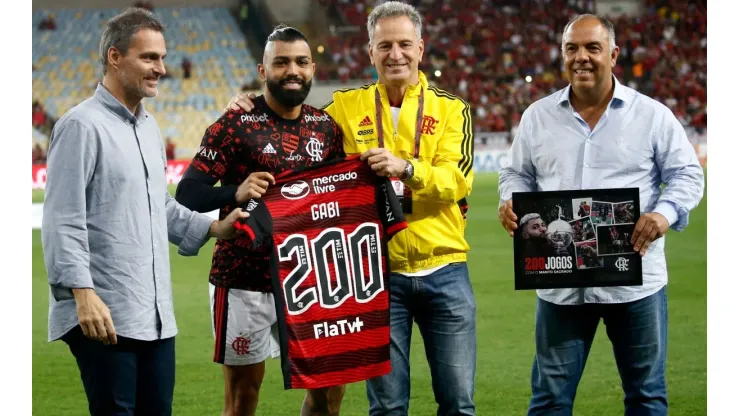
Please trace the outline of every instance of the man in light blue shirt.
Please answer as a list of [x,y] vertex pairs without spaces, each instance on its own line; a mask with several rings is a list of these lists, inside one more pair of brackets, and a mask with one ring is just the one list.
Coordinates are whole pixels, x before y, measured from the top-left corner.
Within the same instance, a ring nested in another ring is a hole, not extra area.
[[234,221],[249,215],[238,209],[219,222],[179,205],[167,191],[165,150],[157,122],[140,101],[145,97],[156,97],[159,78],[165,73],[163,60],[166,52],[162,23],[150,12],[142,9],[130,9],[108,21],[99,46],[104,76],[93,96],[68,111],[53,127],[48,157],[48,174],[42,228],[42,239],[46,269],[50,286],[49,340],[60,339],[67,344],[77,363],[88,402],[89,413],[94,416],[142,414],[165,416],[171,415],[175,376],[175,336],[177,332],[172,294],[168,243],[177,244],[180,254],[193,256],[209,238],[235,238]]
[[531,378],[532,396],[529,408],[529,415],[547,414],[571,415],[576,391],[599,321],[603,318],[613,347],[625,394],[625,414],[665,415],[667,411],[665,372],[667,333],[665,234],[670,227],[679,232],[688,225],[689,211],[700,203],[704,189],[703,171],[681,125],[668,108],[656,101],[620,84],[612,73],[618,54],[613,26],[608,20],[592,15],[581,15],[573,18],[565,27],[562,43],[566,74],[570,82],[568,87],[534,103],[525,111],[499,181],[500,197],[499,219],[512,237],[518,218],[511,209],[512,192],[635,187],[640,189],[641,217],[635,225],[632,241],[635,250],[643,256],[643,286],[538,290],[536,321],[536,351]]

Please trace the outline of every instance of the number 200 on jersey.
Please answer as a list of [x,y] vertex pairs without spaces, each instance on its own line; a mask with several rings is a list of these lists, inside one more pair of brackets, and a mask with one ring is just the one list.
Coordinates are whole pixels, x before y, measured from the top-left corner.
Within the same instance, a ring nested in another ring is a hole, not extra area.
[[[340,306],[348,299],[353,296],[358,303],[365,303],[370,301],[384,289],[382,266],[382,255],[380,245],[381,238],[379,226],[373,223],[363,223],[347,236],[343,229],[334,227],[326,229],[315,238],[310,240],[303,234],[293,234],[277,247],[280,262],[294,261],[296,265],[285,278],[282,285],[286,307],[290,315],[297,315],[302,313],[318,301],[322,308],[332,309]],[[299,287],[314,270],[317,283],[315,287],[305,288]],[[331,283],[330,266],[335,270],[336,281]],[[363,247],[367,256],[367,272],[363,264]],[[328,261],[333,257],[333,265]]]

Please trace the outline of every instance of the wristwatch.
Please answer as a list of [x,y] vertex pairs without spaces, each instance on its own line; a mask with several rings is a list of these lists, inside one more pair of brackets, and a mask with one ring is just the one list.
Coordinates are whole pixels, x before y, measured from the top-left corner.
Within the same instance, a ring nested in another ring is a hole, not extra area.
[[405,182],[412,178],[414,175],[414,167],[412,163],[408,160],[407,159],[406,164],[403,173],[403,174],[400,179]]

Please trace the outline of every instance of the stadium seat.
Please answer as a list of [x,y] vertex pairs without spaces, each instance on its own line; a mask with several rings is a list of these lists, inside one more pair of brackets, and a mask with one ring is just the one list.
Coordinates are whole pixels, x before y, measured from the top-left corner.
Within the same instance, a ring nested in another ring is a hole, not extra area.
[[[144,105],[157,119],[164,136],[173,138],[179,148],[196,149],[205,128],[219,116],[225,100],[243,85],[254,81],[257,72],[252,70],[256,64],[238,24],[227,8],[210,8],[200,7],[170,8],[156,8],[156,14],[165,25],[168,54],[166,61],[168,71],[172,77],[160,80],[160,93],[156,99],[145,100]],[[107,20],[119,13],[122,9],[63,9],[54,11],[57,27],[54,32],[38,30],[39,22],[49,14],[49,10],[35,10],[32,17],[33,31],[32,59],[34,67],[32,86],[34,99],[40,101],[53,118],[58,118],[68,110],[93,94],[97,84],[102,78],[98,50],[100,36]],[[192,78],[186,80],[182,79],[181,62],[186,56],[193,64]]]

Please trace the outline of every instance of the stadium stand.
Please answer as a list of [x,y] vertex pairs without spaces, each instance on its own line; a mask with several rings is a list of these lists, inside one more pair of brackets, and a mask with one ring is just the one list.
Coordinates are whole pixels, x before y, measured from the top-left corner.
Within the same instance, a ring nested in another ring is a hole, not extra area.
[[[532,102],[568,85],[562,74],[562,60],[559,47],[562,28],[573,13],[594,12],[593,0],[512,1],[454,0],[417,0],[411,2],[419,8],[424,18],[425,59],[421,66],[435,84],[469,101],[475,112],[476,132],[496,132],[511,140],[523,112]],[[154,10],[167,26],[169,78],[161,81],[159,98],[145,101],[149,110],[156,115],[165,138],[172,138],[179,158],[190,158],[200,139],[204,128],[218,116],[225,100],[245,86],[259,87],[255,61],[237,21],[226,8],[181,7]],[[646,0],[643,15],[638,18],[621,17],[614,20],[621,52],[615,72],[621,81],[659,100],[671,108],[687,129],[702,135],[706,127],[706,7],[675,0]],[[103,22],[122,10],[62,9],[53,11],[38,10],[33,13],[33,95],[45,109],[49,125],[71,107],[91,95],[101,72],[98,62],[98,42]],[[346,83],[359,80],[370,83],[377,75],[367,55],[366,17],[377,0],[326,0],[321,3],[330,17],[334,17],[335,28],[325,37],[326,52],[318,57],[316,80]],[[192,63],[192,77],[184,80],[181,65],[186,58]],[[34,106],[34,124],[40,118]],[[51,129],[38,127],[47,136]]]
[[[225,100],[245,85],[257,79],[256,64],[235,19],[226,8],[187,7],[183,8],[158,8],[154,11],[166,26],[168,54],[166,60],[169,77],[160,81],[159,95],[156,99],[144,101],[148,110],[157,117],[164,137],[171,137],[183,158],[192,158],[192,149],[201,140],[204,129],[220,115]],[[33,99],[40,101],[51,118],[56,119],[69,109],[91,95],[97,83],[103,77],[99,62],[98,45],[104,22],[123,10],[119,9],[92,10],[86,9],[62,9],[53,11],[39,10],[33,13]],[[187,58],[192,64],[192,75],[190,79],[183,79],[181,64]],[[40,29],[41,22],[51,15],[55,22],[55,29]]]
[[[563,77],[560,47],[562,29],[573,13],[594,12],[593,1],[554,0],[546,1],[418,0],[413,2],[424,16],[425,59],[421,68],[430,76],[439,69],[441,75],[433,80],[437,85],[466,99],[476,111],[476,132],[508,132],[517,126],[522,113],[531,103],[567,85]],[[674,111],[685,127],[706,129],[706,6],[700,7],[692,2],[649,0],[644,3],[644,16],[632,19],[625,16],[613,20],[621,52],[615,73],[621,81],[661,101]],[[330,0],[325,3],[328,11],[340,17],[335,34],[327,38],[332,61],[318,71],[318,78],[348,80],[351,74],[362,74],[363,79],[370,80],[376,76],[367,53],[366,19],[376,0]],[[524,81],[527,76],[531,76],[531,82]]]

